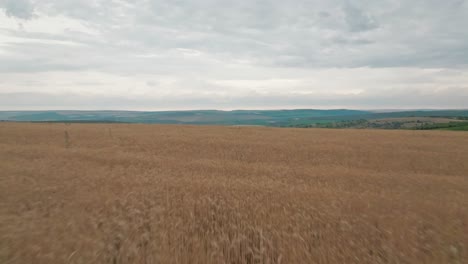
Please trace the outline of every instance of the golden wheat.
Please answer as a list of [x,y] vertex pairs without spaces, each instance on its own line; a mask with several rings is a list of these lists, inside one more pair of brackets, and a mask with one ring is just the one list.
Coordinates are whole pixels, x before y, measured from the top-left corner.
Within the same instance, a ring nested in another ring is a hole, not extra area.
[[273,128],[104,124],[34,124],[0,123],[0,263],[299,263],[467,263],[468,256],[468,133],[425,131],[401,131],[282,129]]

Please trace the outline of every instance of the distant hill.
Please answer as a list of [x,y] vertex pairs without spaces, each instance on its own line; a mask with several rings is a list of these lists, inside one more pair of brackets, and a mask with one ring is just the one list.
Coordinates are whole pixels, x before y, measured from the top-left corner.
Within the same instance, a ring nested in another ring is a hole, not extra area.
[[275,126],[302,126],[306,125],[357,120],[367,120],[387,118],[420,117],[468,117],[468,110],[440,110],[383,112],[340,109],[327,110],[307,109],[296,109],[294,110],[239,110],[229,111],[207,110],[181,111],[154,111],[150,112],[138,111],[75,111],[71,110],[57,111],[0,111],[0,120],[5,121],[34,122],[91,122],[89,123],[104,122],[142,123],[155,124],[200,124],[223,125],[252,125]]
[[299,109],[297,110],[241,110],[229,111],[207,110],[185,111],[165,111],[151,112],[129,111],[6,111],[0,112],[0,120],[9,121],[51,122],[114,122],[137,123],[187,124],[208,124],[231,125],[273,125],[287,123],[291,120],[340,116],[365,115],[372,112],[364,111],[340,109],[336,110],[321,110]]

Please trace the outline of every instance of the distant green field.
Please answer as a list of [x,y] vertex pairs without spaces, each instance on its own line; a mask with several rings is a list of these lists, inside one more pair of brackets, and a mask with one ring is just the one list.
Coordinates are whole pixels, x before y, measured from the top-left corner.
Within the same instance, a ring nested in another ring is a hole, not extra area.
[[468,122],[451,122],[447,123],[443,123],[428,125],[424,125],[415,129],[426,130],[442,130],[461,131],[468,131]]
[[442,128],[436,130],[443,130],[458,131],[468,131],[468,125],[464,125],[462,126],[458,126],[454,127]]
[[468,122],[462,121],[463,120],[456,117],[447,118],[449,117],[442,118],[438,117],[410,118],[405,117],[403,118],[398,118],[378,119],[368,120],[364,119],[340,121],[330,121],[321,123],[319,122],[307,124],[291,124],[290,127],[309,128],[330,128],[341,129],[345,128],[362,129],[388,129],[419,130],[441,130],[464,131],[468,131]]

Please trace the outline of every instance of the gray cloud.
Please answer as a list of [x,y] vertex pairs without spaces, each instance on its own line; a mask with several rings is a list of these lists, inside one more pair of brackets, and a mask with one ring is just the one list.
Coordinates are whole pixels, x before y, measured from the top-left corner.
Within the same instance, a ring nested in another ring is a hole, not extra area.
[[[35,2],[33,7],[29,1],[3,0],[6,13],[29,19],[33,8],[46,15],[63,15],[77,20],[87,27],[100,33],[96,37],[84,39],[70,29],[66,38],[75,41],[88,41],[97,49],[104,50],[110,47],[124,49],[125,53],[135,49],[151,51],[158,49],[184,48],[195,49],[220,56],[249,59],[265,65],[312,67],[389,67],[402,66],[433,67],[466,65],[468,34],[460,25],[468,24],[468,8],[464,1],[455,0],[441,1],[400,1],[396,4],[389,0],[377,4],[365,1],[359,5],[343,0],[336,0],[327,2],[298,0],[293,3],[275,0],[251,1],[161,1],[138,0],[132,1],[94,1],[48,0]],[[301,58],[298,62],[284,61],[285,57]]]
[[29,0],[1,0],[0,3],[0,7],[3,7],[7,15],[23,19],[30,19],[33,17],[34,13],[34,8],[32,4]]
[[[419,84],[409,77],[413,74],[421,74],[428,78],[425,72],[440,69],[448,75],[468,69],[468,31],[462,26],[468,24],[468,2],[461,0],[402,0],[364,1],[334,0],[327,1],[313,0],[282,1],[278,0],[240,1],[219,0],[179,1],[145,0],[40,0],[0,0],[0,77],[9,81],[0,82],[0,93],[24,92],[39,93],[69,89],[71,93],[84,94],[93,82],[102,94],[123,98],[127,87],[138,82],[135,89],[150,94],[184,94],[188,89],[194,93],[211,94],[220,100],[226,96],[242,98],[260,91],[273,104],[285,104],[274,97],[289,98],[279,91],[299,91],[317,94],[328,88],[329,95],[320,95],[321,100],[305,97],[311,106],[327,100],[330,104],[347,103],[344,99],[335,102],[327,97],[346,90],[379,91],[403,85],[416,90]],[[453,80],[439,78],[430,83],[424,83],[423,89],[429,90],[446,89],[447,96],[453,95],[453,103],[458,102],[453,82],[464,83],[467,77],[456,75]],[[231,87],[219,84],[223,81],[260,79],[276,88],[257,87],[255,82],[251,85]],[[12,76],[21,76],[33,82],[38,77],[42,86],[26,85]],[[418,103],[402,97],[398,100],[409,106]],[[325,78],[317,74],[323,71],[337,72]],[[289,80],[294,79],[297,86],[292,87],[280,79]],[[191,102],[207,102],[189,95]],[[292,104],[303,104],[300,100],[290,98]],[[371,74],[373,81],[361,81]],[[351,95],[355,103],[366,104]],[[58,82],[66,77],[70,82]]]
[[378,25],[377,21],[371,15],[367,14],[366,14],[361,10],[357,8],[349,3],[347,3],[344,7],[345,19],[351,31],[354,32],[368,31],[369,30],[375,29],[379,26]]

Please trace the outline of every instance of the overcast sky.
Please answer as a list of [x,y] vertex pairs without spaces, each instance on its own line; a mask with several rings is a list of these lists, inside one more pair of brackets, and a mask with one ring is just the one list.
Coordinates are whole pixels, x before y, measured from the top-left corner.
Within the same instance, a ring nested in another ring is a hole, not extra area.
[[326,0],[166,0],[0,0],[0,110],[55,109],[126,109],[131,110],[321,108],[389,109],[402,108],[468,108],[468,0]]

